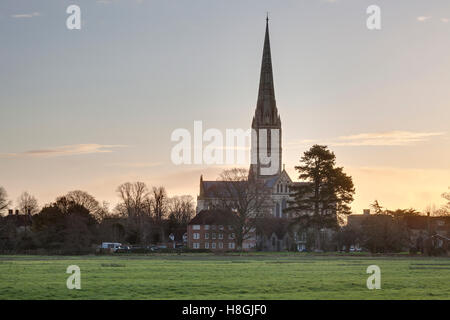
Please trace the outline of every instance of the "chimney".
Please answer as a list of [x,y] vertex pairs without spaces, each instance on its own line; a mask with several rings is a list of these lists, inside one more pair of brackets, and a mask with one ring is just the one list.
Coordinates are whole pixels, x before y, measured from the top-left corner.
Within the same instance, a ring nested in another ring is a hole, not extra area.
[[17,215],[19,215],[19,210],[17,208],[15,211],[16,216]]
[[363,209],[363,214],[366,215],[370,215],[370,209]]
[[13,209],[9,209],[8,212],[9,215],[13,215]]

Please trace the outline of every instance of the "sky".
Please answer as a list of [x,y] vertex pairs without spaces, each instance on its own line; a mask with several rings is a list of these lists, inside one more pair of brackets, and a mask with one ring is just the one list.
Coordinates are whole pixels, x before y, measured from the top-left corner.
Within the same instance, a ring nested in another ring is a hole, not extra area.
[[[389,209],[414,207],[419,210],[444,203],[440,196],[450,185],[450,2],[446,0],[282,0],[191,0],[93,0],[79,1],[47,0],[1,0],[0,8],[0,183],[14,202],[23,190],[35,195],[42,206],[70,190],[82,189],[113,206],[118,202],[116,187],[125,181],[143,181],[149,186],[164,185],[170,195],[190,194],[196,198],[201,173],[207,180],[216,180],[224,165],[176,165],[171,162],[172,132],[180,127],[193,131],[194,121],[202,121],[204,129],[249,128],[256,105],[266,14],[270,15],[270,32],[276,96],[283,129],[283,162],[294,181],[298,175],[294,169],[303,153],[315,143],[326,144],[336,154],[337,164],[353,177],[356,189],[352,210],[359,214],[376,199]],[[75,3],[81,8],[81,30],[68,30],[66,7]],[[367,7],[374,4],[381,8],[381,30],[370,30],[366,27]]]

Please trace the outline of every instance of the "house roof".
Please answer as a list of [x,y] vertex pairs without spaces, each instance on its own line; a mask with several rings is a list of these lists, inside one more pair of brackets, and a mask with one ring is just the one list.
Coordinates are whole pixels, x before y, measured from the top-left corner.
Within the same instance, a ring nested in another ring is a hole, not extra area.
[[189,222],[189,226],[194,224],[199,225],[209,225],[220,224],[225,225],[234,223],[237,218],[236,214],[231,211],[219,209],[212,209],[208,210],[202,210]]

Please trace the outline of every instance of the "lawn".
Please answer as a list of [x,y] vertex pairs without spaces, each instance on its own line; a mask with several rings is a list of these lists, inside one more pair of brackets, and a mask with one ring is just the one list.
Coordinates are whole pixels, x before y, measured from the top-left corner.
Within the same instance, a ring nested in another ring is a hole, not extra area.
[[[379,257],[355,256],[319,256],[304,254],[283,254],[267,253],[224,256],[205,254],[165,255],[129,255],[66,257],[56,256],[0,256],[0,299],[181,299],[450,299],[450,258]],[[67,275],[66,268],[70,265],[78,265],[81,270],[81,290],[68,290],[66,286]],[[367,290],[366,281],[369,275],[365,271],[369,265],[378,265],[381,270],[381,290]]]

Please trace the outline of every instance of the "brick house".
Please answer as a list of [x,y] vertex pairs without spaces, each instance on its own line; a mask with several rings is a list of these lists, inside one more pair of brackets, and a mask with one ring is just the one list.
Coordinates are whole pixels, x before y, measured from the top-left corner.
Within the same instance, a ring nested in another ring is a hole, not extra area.
[[[188,248],[193,249],[204,249],[214,251],[231,251],[237,249],[236,237],[234,227],[237,216],[233,212],[219,209],[212,209],[210,210],[202,210],[189,222],[187,230],[188,242]],[[246,250],[250,249],[256,246],[256,238],[253,234],[249,239],[243,241],[243,249]]]

